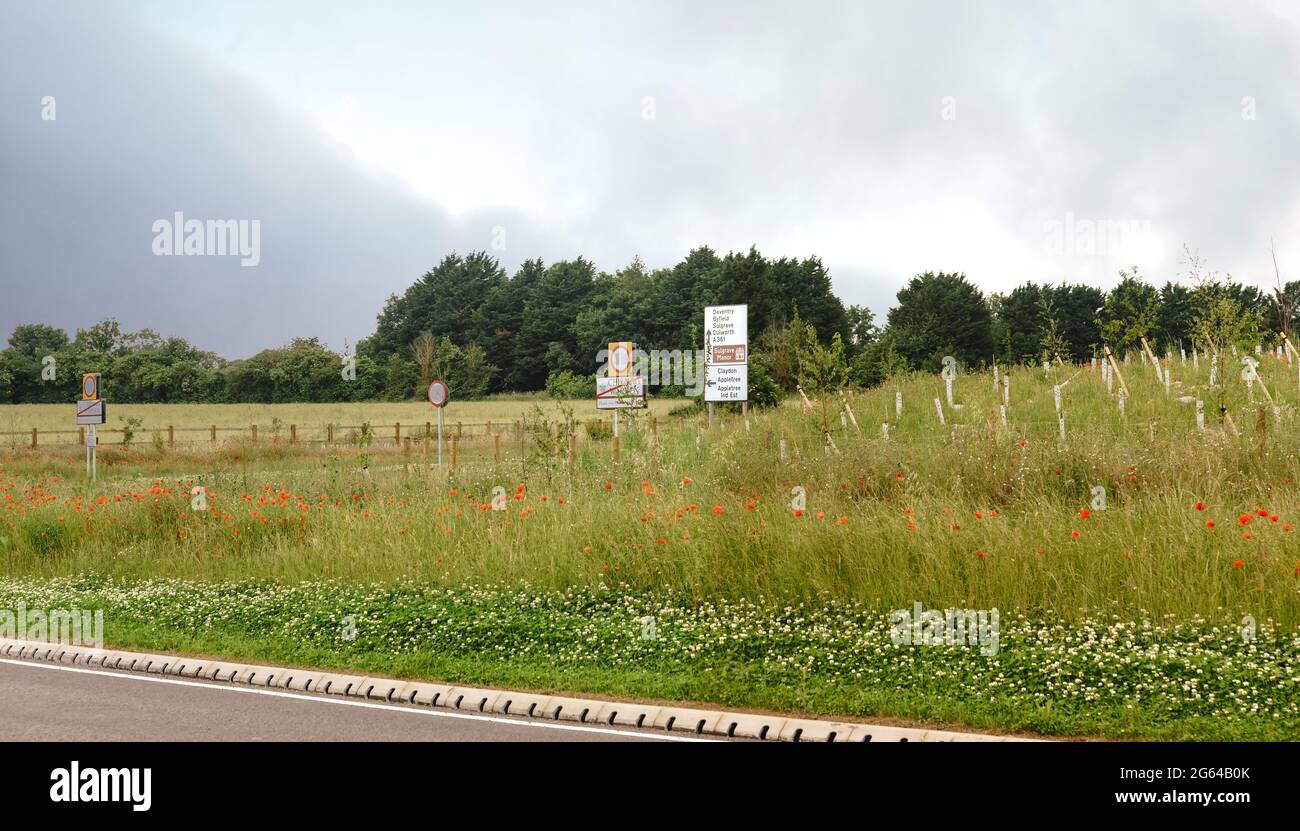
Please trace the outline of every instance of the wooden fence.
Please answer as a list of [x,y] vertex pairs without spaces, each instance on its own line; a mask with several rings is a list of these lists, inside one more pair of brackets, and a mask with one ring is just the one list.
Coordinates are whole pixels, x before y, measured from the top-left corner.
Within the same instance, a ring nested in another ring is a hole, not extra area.
[[[358,446],[367,429],[371,432],[368,447],[403,449],[432,445],[436,453],[437,422],[345,425],[251,424],[246,427],[141,426],[118,428],[98,427],[96,431],[99,447],[145,446],[161,442],[168,447],[216,446],[224,441],[235,440],[259,444],[283,445]],[[477,422],[443,421],[444,450],[458,443],[490,444],[499,459],[503,445],[525,442],[531,434],[522,420]],[[0,431],[0,445],[14,449],[64,448],[85,446],[87,429],[79,429]],[[612,418],[595,418],[576,421],[573,443],[589,435],[587,424],[599,422],[602,426],[596,431],[603,441],[610,441]],[[658,417],[644,419],[652,435],[658,435]]]

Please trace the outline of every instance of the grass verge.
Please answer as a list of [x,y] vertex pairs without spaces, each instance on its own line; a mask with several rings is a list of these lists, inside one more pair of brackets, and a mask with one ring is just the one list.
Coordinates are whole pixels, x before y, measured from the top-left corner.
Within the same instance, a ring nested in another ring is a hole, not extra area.
[[1294,740],[1300,733],[1300,638],[1262,621],[1248,643],[1232,622],[1183,621],[1093,615],[1071,620],[1002,615],[997,654],[961,646],[893,646],[889,610],[829,599],[792,604],[760,600],[700,601],[681,594],[586,588],[546,590],[521,586],[431,587],[412,583],[359,586],[330,583],[208,582],[80,576],[54,579],[11,578],[0,581],[0,609],[103,609],[106,641],[121,648],[179,652],[480,685],[713,704],[718,706],[1051,735],[1182,740]]

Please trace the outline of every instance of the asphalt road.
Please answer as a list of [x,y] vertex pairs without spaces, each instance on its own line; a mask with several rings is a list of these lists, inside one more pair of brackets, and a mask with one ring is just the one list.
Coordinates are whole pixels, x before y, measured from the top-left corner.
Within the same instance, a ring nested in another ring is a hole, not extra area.
[[652,732],[453,712],[431,707],[352,700],[338,696],[320,695],[9,659],[0,659],[0,741],[476,741],[689,741],[695,739]]

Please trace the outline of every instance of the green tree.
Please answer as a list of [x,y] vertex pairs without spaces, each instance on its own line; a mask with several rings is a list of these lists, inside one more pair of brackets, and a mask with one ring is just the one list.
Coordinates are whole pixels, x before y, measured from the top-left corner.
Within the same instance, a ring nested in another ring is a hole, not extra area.
[[898,305],[889,311],[887,328],[892,335],[894,349],[914,368],[937,372],[945,355],[952,355],[960,362],[970,365],[982,365],[993,355],[992,315],[984,296],[963,274],[927,272],[916,276],[897,295]]
[[582,375],[591,367],[596,355],[581,355],[577,322],[592,292],[595,275],[594,267],[589,261],[579,258],[575,260],[557,262],[549,267],[526,303],[523,321],[516,343],[515,358],[515,377],[520,389],[541,389],[550,371],[568,368]]
[[1039,295],[1038,306],[1039,339],[1042,360],[1048,362],[1058,357],[1064,359],[1069,356],[1069,345],[1060,333],[1055,304],[1051,292],[1044,292]]
[[1120,270],[1121,282],[1107,294],[1103,309],[1097,319],[1102,339],[1114,351],[1120,354],[1139,345],[1141,340],[1152,332],[1157,320],[1157,291],[1139,278],[1137,266],[1128,271]]
[[1220,355],[1220,380],[1229,371],[1228,356],[1233,346],[1249,349],[1259,342],[1259,315],[1242,306],[1239,293],[1231,292],[1231,283],[1223,281],[1217,272],[1210,271],[1202,258],[1185,246],[1184,255],[1185,276],[1193,283],[1193,305],[1195,310],[1193,318],[1192,337],[1198,348],[1212,355]]
[[42,324],[18,325],[10,337],[8,346],[0,356],[0,366],[9,378],[12,400],[21,403],[59,403],[73,401],[80,384],[80,376],[76,375],[75,354],[65,330]]
[[1043,287],[1031,282],[1026,283],[1012,290],[1000,303],[999,317],[1003,327],[1003,340],[1000,344],[999,356],[1009,364],[1021,364],[1039,361],[1043,349],[1041,319],[1041,308],[1044,292]]

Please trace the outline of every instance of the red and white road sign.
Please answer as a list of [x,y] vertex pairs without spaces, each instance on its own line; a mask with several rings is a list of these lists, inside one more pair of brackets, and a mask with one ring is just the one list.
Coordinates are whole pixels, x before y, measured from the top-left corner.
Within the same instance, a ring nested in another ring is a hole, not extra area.
[[640,408],[646,406],[645,397],[645,379],[641,375],[632,377],[596,378],[597,386],[596,401],[598,409],[617,409]]
[[428,400],[434,407],[439,408],[445,406],[449,399],[449,391],[447,385],[442,380],[434,380],[430,385],[428,389]]

